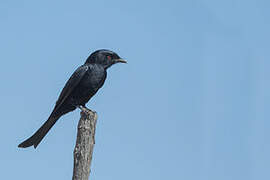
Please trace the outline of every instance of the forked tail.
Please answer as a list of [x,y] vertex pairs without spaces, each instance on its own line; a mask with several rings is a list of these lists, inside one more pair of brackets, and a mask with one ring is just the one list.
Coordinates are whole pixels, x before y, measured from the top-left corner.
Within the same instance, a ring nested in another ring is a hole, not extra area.
[[55,117],[51,115],[48,119],[34,134],[29,138],[20,144],[19,143],[18,147],[25,148],[32,146],[34,146],[34,148],[36,148],[48,132],[60,117],[60,116]]

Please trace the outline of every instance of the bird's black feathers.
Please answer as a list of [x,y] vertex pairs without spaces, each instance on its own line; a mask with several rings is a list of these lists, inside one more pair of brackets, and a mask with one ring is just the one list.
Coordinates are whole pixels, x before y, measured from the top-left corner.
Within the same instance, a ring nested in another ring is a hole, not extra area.
[[57,110],[63,103],[68,97],[74,89],[79,83],[84,76],[87,71],[90,68],[86,65],[82,65],[84,66],[81,66],[74,72],[65,85],[57,101],[55,106],[55,110]]
[[61,116],[55,117],[50,116],[49,118],[32,136],[17,146],[23,148],[34,146],[35,149],[41,141],[52,127],[60,117]]
[[84,106],[95,94],[103,85],[105,81],[107,74],[106,69],[112,65],[119,62],[125,63],[126,61],[122,59],[115,53],[109,50],[98,50],[90,55],[85,64],[81,66],[74,72],[65,85],[60,95],[50,116],[46,122],[29,138],[17,146],[24,148],[32,146],[32,145],[36,148],[41,141],[56,122],[61,116],[76,109],[76,107],[80,106]]

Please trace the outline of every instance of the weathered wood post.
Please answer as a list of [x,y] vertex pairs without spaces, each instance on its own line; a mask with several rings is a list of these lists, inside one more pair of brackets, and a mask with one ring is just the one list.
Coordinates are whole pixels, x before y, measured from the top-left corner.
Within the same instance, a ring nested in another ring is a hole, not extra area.
[[97,118],[97,113],[87,109],[83,109],[81,112],[81,117],[79,121],[78,126],[77,138],[75,147],[74,152],[74,161],[73,176],[72,180],[89,180],[90,168],[93,154],[93,150],[95,142],[95,134]]

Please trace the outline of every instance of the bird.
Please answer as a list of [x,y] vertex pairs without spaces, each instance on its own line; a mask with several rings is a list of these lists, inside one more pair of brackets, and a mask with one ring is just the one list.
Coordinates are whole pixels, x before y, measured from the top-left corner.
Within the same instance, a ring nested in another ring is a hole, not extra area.
[[117,63],[126,63],[128,62],[121,58],[118,54],[110,50],[104,49],[100,49],[92,53],[86,60],[84,64],[77,68],[66,83],[60,94],[52,112],[46,122],[29,138],[24,141],[17,146],[20,148],[25,148],[33,146],[36,148],[45,136],[54,125],[61,116],[75,110],[77,108],[83,110],[87,109],[85,105],[97,92],[103,85],[106,79],[107,75],[107,69],[113,65]]

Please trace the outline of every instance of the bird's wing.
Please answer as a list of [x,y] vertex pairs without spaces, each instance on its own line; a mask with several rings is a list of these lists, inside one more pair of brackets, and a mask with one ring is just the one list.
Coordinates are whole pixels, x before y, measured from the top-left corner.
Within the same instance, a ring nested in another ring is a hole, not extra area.
[[66,99],[71,93],[74,89],[79,83],[84,76],[87,71],[89,68],[88,66],[84,65],[82,65],[74,72],[65,85],[56,103],[54,110],[57,110],[63,103]]

